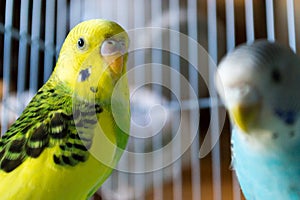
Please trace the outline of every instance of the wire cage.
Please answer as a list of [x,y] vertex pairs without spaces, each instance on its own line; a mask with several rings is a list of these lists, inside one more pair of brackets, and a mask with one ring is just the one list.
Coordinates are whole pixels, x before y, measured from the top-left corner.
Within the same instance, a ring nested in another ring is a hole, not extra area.
[[[0,105],[1,133],[4,134],[8,127],[19,115],[35,93],[49,77],[54,67],[61,46],[69,30],[81,21],[93,18],[103,18],[116,21],[129,32],[131,43],[129,54],[128,66],[131,95],[131,134],[127,149],[118,166],[111,176],[93,197],[95,199],[177,199],[216,199],[244,199],[230,165],[230,125],[225,116],[224,109],[217,97],[214,87],[214,70],[222,57],[241,43],[250,43],[259,38],[279,41],[296,51],[300,44],[296,38],[300,30],[300,26],[296,26],[300,17],[300,5],[298,1],[288,0],[281,1],[265,0],[153,0],[149,1],[143,0],[91,0],[87,1],[77,0],[5,0],[0,0],[0,61],[1,65],[0,76]],[[208,145],[208,150],[204,153],[199,152],[202,145]]]

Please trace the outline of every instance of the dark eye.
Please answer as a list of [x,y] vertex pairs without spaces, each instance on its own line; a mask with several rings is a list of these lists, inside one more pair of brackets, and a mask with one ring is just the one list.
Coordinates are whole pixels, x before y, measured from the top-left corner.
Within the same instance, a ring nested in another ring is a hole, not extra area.
[[273,82],[278,83],[280,83],[282,79],[280,71],[277,69],[273,69],[271,73],[271,77],[273,81]]
[[79,38],[77,42],[77,45],[79,49],[83,49],[85,46],[85,42],[83,38]]

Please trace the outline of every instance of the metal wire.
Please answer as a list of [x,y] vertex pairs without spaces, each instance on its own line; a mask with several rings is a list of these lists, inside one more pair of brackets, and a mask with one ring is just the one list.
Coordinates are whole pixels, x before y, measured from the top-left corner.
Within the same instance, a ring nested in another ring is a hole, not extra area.
[[56,59],[58,58],[58,54],[61,47],[66,36],[67,32],[67,13],[68,13],[66,0],[59,0],[61,1],[56,1],[57,3],[57,8],[56,29]]
[[[138,28],[146,26],[145,25],[145,2],[143,1],[137,1],[133,4],[133,8],[134,16],[141,16],[139,17],[135,17],[134,20],[134,28]],[[144,191],[145,189],[145,179],[144,174],[136,174],[134,177],[134,186],[136,189],[135,195],[135,199],[139,199],[143,200],[145,196],[140,196],[139,192],[137,191]],[[142,86],[145,80],[145,68],[141,66],[140,70],[135,70],[134,73],[134,84]],[[145,62],[145,55],[143,51],[134,51],[134,65],[132,66],[139,66],[144,64]],[[139,138],[133,138],[134,146],[134,151],[137,152],[144,152],[145,150],[145,142]],[[134,168],[138,170],[138,169],[142,169],[145,168],[145,158],[143,157],[139,157],[134,160]],[[134,39],[135,38],[139,37],[135,34],[134,35]]]
[[[4,48],[5,50],[3,54],[3,74],[4,86],[6,86],[6,87],[10,85],[11,75],[10,69],[11,65],[11,48],[12,36],[12,32],[8,31],[7,32],[5,31],[4,38]],[[6,2],[5,23],[4,27],[6,31],[7,30],[10,30],[13,26],[12,22],[13,18],[13,8],[14,0]],[[1,119],[1,123],[2,127],[1,132],[2,134],[7,130],[8,126],[8,120],[6,117],[2,117]],[[2,101],[5,102],[5,98],[7,98],[8,97],[10,92],[8,88],[3,87],[3,97]],[[1,115],[4,116],[6,115],[7,111],[6,107],[5,107],[1,109],[3,110],[2,111]]]
[[[193,174],[191,178],[192,182],[192,196],[194,200],[201,199],[200,174],[200,165],[199,161],[198,152],[200,148],[200,144],[199,131],[197,135],[194,139],[193,137],[193,142],[190,148],[191,156],[191,174]],[[188,76],[190,84],[193,89],[190,93],[194,92],[197,97],[199,94],[198,77],[199,75],[191,68],[198,67],[198,48],[192,42],[192,40],[189,40],[188,48],[189,56],[189,60],[196,64],[196,66],[189,65],[189,76]],[[188,17],[187,15],[188,27],[188,34],[193,40],[198,41],[198,32],[197,9],[197,0],[189,0],[187,5],[187,9]],[[199,110],[191,109],[190,112],[190,127],[193,127],[194,120],[196,119],[199,114]],[[189,132],[193,132],[197,130],[192,130]],[[191,98],[191,93],[190,96]],[[191,136],[192,138],[192,133]]]
[[253,5],[253,0],[245,0],[245,7],[246,23],[246,29],[247,43],[249,43],[249,44],[253,42],[255,38],[254,27],[254,22]]
[[[218,61],[217,48],[218,50],[217,41],[217,27],[216,0],[211,0],[207,1],[208,19],[208,52],[214,62],[217,63]],[[222,195],[221,186],[221,174],[220,169],[221,165],[220,158],[220,146],[218,141],[212,151],[212,166],[213,188],[213,195],[215,200],[221,200],[221,193]],[[215,107],[211,107],[211,113],[212,119],[216,119],[212,125],[211,133],[212,137],[212,142],[215,137],[219,134],[219,130],[218,107],[213,106]],[[209,62],[209,89],[211,97],[217,97],[216,91],[214,87],[214,71],[212,71],[213,67],[213,63]],[[212,105],[219,100],[216,99],[211,99]]]
[[52,72],[54,63],[53,60],[53,56],[55,56],[54,39],[54,33],[53,35],[55,28],[55,1],[53,0],[48,0],[46,3],[46,10],[45,29],[45,47],[44,66],[44,77],[43,81],[46,82]]
[[[152,182],[153,187],[154,199],[157,200],[163,199],[163,170],[158,170],[153,173],[153,184]],[[162,11],[162,7],[160,1],[161,0],[152,0],[151,3],[151,13],[152,21],[156,20],[156,21],[158,27],[162,27],[162,22],[161,18],[157,18],[157,16],[161,15]],[[152,148],[154,149],[158,149],[162,148],[163,144],[162,141],[163,139],[161,131],[157,135],[157,137],[153,137],[152,143],[153,141]],[[154,49],[152,51],[152,56],[151,61],[154,63],[163,63],[162,52]],[[162,48],[162,43],[163,43],[161,34],[155,34],[154,30],[152,33],[152,40],[154,44],[152,44],[160,49]],[[152,73],[153,81],[158,82],[162,82],[163,78],[162,75],[162,71],[160,68],[156,68],[158,69],[152,71]],[[162,163],[164,158],[162,154],[154,154],[153,159],[153,167],[154,169]],[[156,87],[154,86],[153,88],[156,93],[162,95],[162,87]]]
[[267,33],[268,40],[273,41],[275,40],[275,35],[274,18],[274,11],[273,0],[266,0],[266,11]]
[[39,46],[37,41],[38,41],[40,37],[41,21],[41,0],[37,0],[33,2],[32,14],[31,39],[32,41],[30,55],[30,72],[29,89],[33,91],[37,91],[38,87],[38,77],[37,75],[39,71],[38,65],[39,61]]
[[288,28],[289,44],[291,48],[295,53],[296,51],[296,43],[295,26],[295,22],[294,5],[294,0],[287,0],[287,18]]
[[234,22],[235,18],[234,13],[234,0],[226,0],[225,4],[226,6],[226,33],[227,39],[226,37],[227,46],[227,50],[228,52],[234,49],[235,45],[235,31]]
[[[182,200],[182,177],[181,172],[182,166],[180,160],[178,160],[173,163],[172,168],[173,195],[174,200]],[[181,102],[180,79],[176,74],[171,71],[171,86],[170,90],[175,94],[177,94],[178,97],[172,96],[172,100],[175,101],[177,97]],[[180,40],[179,36],[174,34],[170,34],[169,36],[170,48],[170,52],[180,52]],[[180,71],[180,58],[174,54],[170,54],[170,66],[179,73]],[[180,119],[180,113],[178,112],[174,114],[174,119],[172,122],[172,136],[174,139],[177,133],[182,130],[178,130],[177,123]],[[176,22],[170,24],[170,29],[175,31],[180,32],[179,20],[180,16],[175,16],[170,11],[169,20],[174,20],[175,17],[177,18]],[[175,140],[172,144],[173,148],[172,153],[173,158],[180,154],[181,148],[181,144],[179,140]],[[174,0],[169,2],[169,8],[172,12],[180,13],[179,0]]]
[[29,12],[28,14],[29,8],[29,2],[30,1],[26,0],[21,2],[20,24],[20,29],[19,33],[20,37],[19,48],[18,70],[17,89],[17,94],[24,92],[25,88],[25,82],[26,64],[26,60],[28,55],[27,50],[28,41],[29,37],[28,32],[28,22]]

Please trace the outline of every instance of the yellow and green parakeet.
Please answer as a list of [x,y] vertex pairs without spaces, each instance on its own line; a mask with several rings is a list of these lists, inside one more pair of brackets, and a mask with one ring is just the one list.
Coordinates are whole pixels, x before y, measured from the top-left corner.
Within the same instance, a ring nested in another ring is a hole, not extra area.
[[127,85],[126,70],[127,52],[129,39],[127,34],[117,23],[99,19],[95,19],[80,23],[70,31],[61,49],[55,69],[48,81],[41,87],[20,116],[2,137],[0,141],[0,199],[28,199],[32,200],[49,199],[87,199],[94,193],[109,176],[120,157],[127,144],[130,122],[129,94]]
[[216,85],[219,93],[224,102],[233,123],[232,138],[232,164],[235,171],[245,197],[250,200],[293,200],[300,199],[300,87],[298,82],[300,81],[300,59],[292,50],[277,43],[264,40],[259,40],[250,45],[241,45],[231,52],[220,62],[216,79]]

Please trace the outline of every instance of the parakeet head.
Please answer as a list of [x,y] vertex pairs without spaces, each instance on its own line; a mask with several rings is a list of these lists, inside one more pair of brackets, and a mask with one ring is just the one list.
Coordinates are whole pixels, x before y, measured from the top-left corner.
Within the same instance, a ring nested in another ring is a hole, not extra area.
[[229,54],[220,62],[216,76],[216,87],[228,110],[232,121],[243,132],[249,134],[268,132],[274,137],[283,130],[288,130],[291,136],[295,130],[296,126],[299,126],[300,98],[299,86],[300,76],[300,59],[293,51],[278,44],[264,40],[260,40],[250,45],[242,45]]
[[126,71],[126,66],[128,43],[128,36],[124,29],[114,22],[100,19],[94,19],[92,20],[84,21],[73,28],[66,38],[61,49],[59,56],[53,75],[61,82],[65,84],[80,97],[85,99],[94,98],[106,98],[111,94],[112,88],[116,82]]

